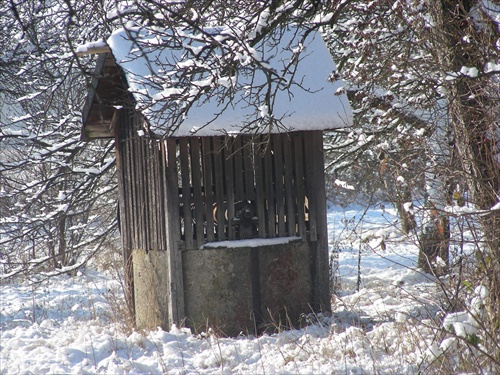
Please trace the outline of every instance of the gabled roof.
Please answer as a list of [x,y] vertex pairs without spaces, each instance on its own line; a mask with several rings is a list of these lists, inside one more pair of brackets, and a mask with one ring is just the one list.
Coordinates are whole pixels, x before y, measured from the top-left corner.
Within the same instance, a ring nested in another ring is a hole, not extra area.
[[[258,117],[267,115],[265,108],[257,108],[254,97],[244,88],[264,83],[265,75],[258,72],[251,79],[244,72],[245,68],[224,82],[205,81],[201,79],[192,85],[195,90],[209,84],[237,88],[231,100],[216,95],[205,97],[190,108],[187,116],[172,130],[171,113],[165,109],[165,101],[160,100],[178,88],[159,83],[157,78],[168,76],[164,64],[169,59],[168,66],[188,64],[193,61],[183,61],[182,51],[156,48],[159,36],[151,29],[118,29],[106,41],[110,52],[101,54],[96,69],[96,76],[84,112],[83,139],[113,137],[113,115],[116,108],[132,100],[138,110],[144,114],[152,131],[161,135],[176,136],[206,136],[236,133],[280,132],[306,130],[325,130],[350,126],[352,122],[352,113],[346,97],[339,89],[342,85],[341,81],[328,79],[336,67],[319,33],[311,33],[300,48],[300,61],[293,80],[301,84],[276,91],[273,116],[280,119],[281,125],[272,128],[255,126],[251,127],[246,126],[251,119],[259,121]],[[296,58],[297,47],[292,40],[294,33],[286,31],[277,46],[262,43],[253,48],[263,61],[285,77],[284,70],[290,60]],[[99,46],[99,52],[107,50]],[[156,47],[148,49],[149,45]]]

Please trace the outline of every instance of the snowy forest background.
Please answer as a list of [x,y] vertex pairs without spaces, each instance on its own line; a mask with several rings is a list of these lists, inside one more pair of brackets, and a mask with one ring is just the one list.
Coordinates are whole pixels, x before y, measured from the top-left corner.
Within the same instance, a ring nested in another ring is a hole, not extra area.
[[[329,200],[338,208],[354,203],[369,210],[384,204],[394,205],[400,242],[411,240],[418,251],[418,268],[433,277],[444,297],[441,318],[454,316],[462,324],[446,330],[439,324],[432,328],[441,332],[438,342],[454,337],[455,351],[436,350],[428,368],[458,372],[495,372],[500,366],[500,225],[499,220],[500,148],[500,2],[482,0],[368,1],[246,1],[165,1],[8,0],[0,3],[0,268],[3,287],[26,279],[34,285],[62,274],[78,275],[89,264],[121,264],[116,216],[117,191],[114,170],[114,145],[108,141],[81,142],[80,138],[82,110],[96,58],[91,55],[79,56],[80,48],[105,39],[115,29],[132,25],[193,30],[216,24],[234,31],[222,46],[207,46],[208,55],[223,51],[226,58],[211,66],[210,72],[178,68],[184,82],[194,82],[200,74],[220,75],[242,60],[231,58],[246,51],[249,59],[256,59],[249,51],[258,40],[275,38],[280,29],[294,23],[323,33],[338,68],[329,79],[341,79],[355,115],[354,126],[325,134]],[[370,244],[374,249],[385,250],[396,240],[379,233]],[[256,69],[266,69],[255,60]]]

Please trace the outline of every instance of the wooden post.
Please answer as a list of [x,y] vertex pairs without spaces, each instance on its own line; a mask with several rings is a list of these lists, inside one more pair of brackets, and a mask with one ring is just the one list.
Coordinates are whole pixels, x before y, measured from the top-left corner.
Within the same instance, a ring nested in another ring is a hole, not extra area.
[[129,170],[128,165],[130,154],[130,150],[127,143],[128,130],[126,125],[129,121],[129,114],[124,108],[116,111],[115,115],[118,122],[122,122],[124,126],[116,126],[114,130],[115,134],[116,165],[118,180],[118,204],[119,226],[121,236],[125,286],[126,284],[125,299],[127,309],[133,321],[135,321],[135,314],[133,289],[133,276],[131,246],[131,234],[128,229],[130,226],[128,210],[128,206],[126,202],[126,184],[129,184]]
[[176,140],[172,138],[168,138],[162,145],[162,150],[164,154],[166,183],[165,205],[166,209],[166,226],[167,248],[167,268],[170,279],[170,294],[168,303],[169,319],[170,323],[180,324],[185,317],[183,270],[182,254],[179,248],[180,236],[179,209],[178,182],[177,170],[176,165],[177,161],[176,150]]
[[313,153],[312,168],[314,172],[313,184],[315,197],[314,202],[314,210],[316,213],[316,233],[317,237],[316,246],[315,273],[314,277],[315,291],[315,299],[320,310],[325,311],[331,311],[331,299],[329,277],[328,231],[327,228],[326,202],[326,195],[324,165],[323,138],[323,131],[313,131],[310,136],[313,146]]

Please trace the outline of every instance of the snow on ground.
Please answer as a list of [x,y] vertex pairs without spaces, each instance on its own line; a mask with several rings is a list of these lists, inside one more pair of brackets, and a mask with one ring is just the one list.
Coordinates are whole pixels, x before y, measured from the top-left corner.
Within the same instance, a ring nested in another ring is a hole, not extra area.
[[[209,332],[202,336],[192,335],[188,329],[173,327],[169,332],[157,331],[127,333],[117,314],[121,296],[120,283],[108,272],[97,272],[88,268],[74,277],[60,276],[40,285],[33,285],[28,282],[1,285],[0,337],[0,374],[15,374],[67,373],[74,374],[141,374],[145,373],[200,374],[271,374],[275,373],[304,374],[329,374],[414,373],[425,370],[428,359],[426,351],[433,341],[432,319],[439,309],[437,288],[431,277],[416,270],[417,248],[409,240],[405,242],[395,226],[394,210],[378,208],[364,213],[360,207],[349,208],[331,207],[328,216],[331,248],[338,250],[338,266],[335,273],[338,293],[332,300],[333,315],[329,316],[310,316],[311,324],[303,328],[257,337],[219,338]],[[358,291],[358,268],[361,274]]]

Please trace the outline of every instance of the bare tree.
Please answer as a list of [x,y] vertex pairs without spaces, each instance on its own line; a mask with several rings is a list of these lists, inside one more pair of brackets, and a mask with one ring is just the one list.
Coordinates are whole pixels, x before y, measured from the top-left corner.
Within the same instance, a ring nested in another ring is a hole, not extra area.
[[446,95],[449,124],[453,130],[460,170],[468,188],[469,198],[476,208],[485,212],[478,216],[485,236],[485,247],[480,257],[492,296],[492,318],[498,328],[498,310],[500,298],[500,211],[490,210],[499,202],[500,180],[499,147],[500,143],[500,125],[498,121],[499,107],[499,93],[498,89],[500,72],[498,42],[500,35],[498,20],[499,4],[476,1],[428,1],[429,9],[434,22],[431,42],[435,49],[442,85]]
[[1,265],[3,278],[35,271],[40,276],[72,271],[82,266],[104,241],[116,231],[113,173],[114,158],[112,145],[93,145],[80,142],[80,113],[86,93],[86,84],[71,52],[74,43],[102,32],[102,28],[94,22],[100,13],[98,4],[80,2],[77,9],[72,2],[24,2],[12,0],[0,5],[2,31],[0,40],[3,53],[0,59],[0,70],[2,103],[0,121],[0,177],[2,184],[0,200],[3,204],[0,232]]
[[[449,142],[444,141],[448,133],[442,131],[439,87],[439,77],[435,71],[433,55],[427,44],[427,30],[420,25],[425,14],[422,8],[410,2],[396,2],[380,0],[372,2],[353,2],[347,11],[343,13],[336,24],[327,32],[341,76],[349,85],[346,89],[356,114],[355,129],[346,135],[349,141],[340,143],[343,148],[334,145],[331,149],[339,160],[345,159],[342,165],[349,166],[353,156],[363,154],[365,159],[371,160],[370,181],[380,181],[379,186],[386,188],[388,200],[393,201],[401,219],[401,230],[407,233],[417,230],[413,200],[424,197],[426,202],[423,210],[424,220],[421,231],[419,266],[430,272],[436,272],[440,267],[434,266],[438,256],[447,264],[449,231],[445,230],[447,224],[443,209],[448,202],[440,193],[448,190],[451,181],[448,174],[451,157]],[[338,163],[333,161],[332,166],[338,169]]]

